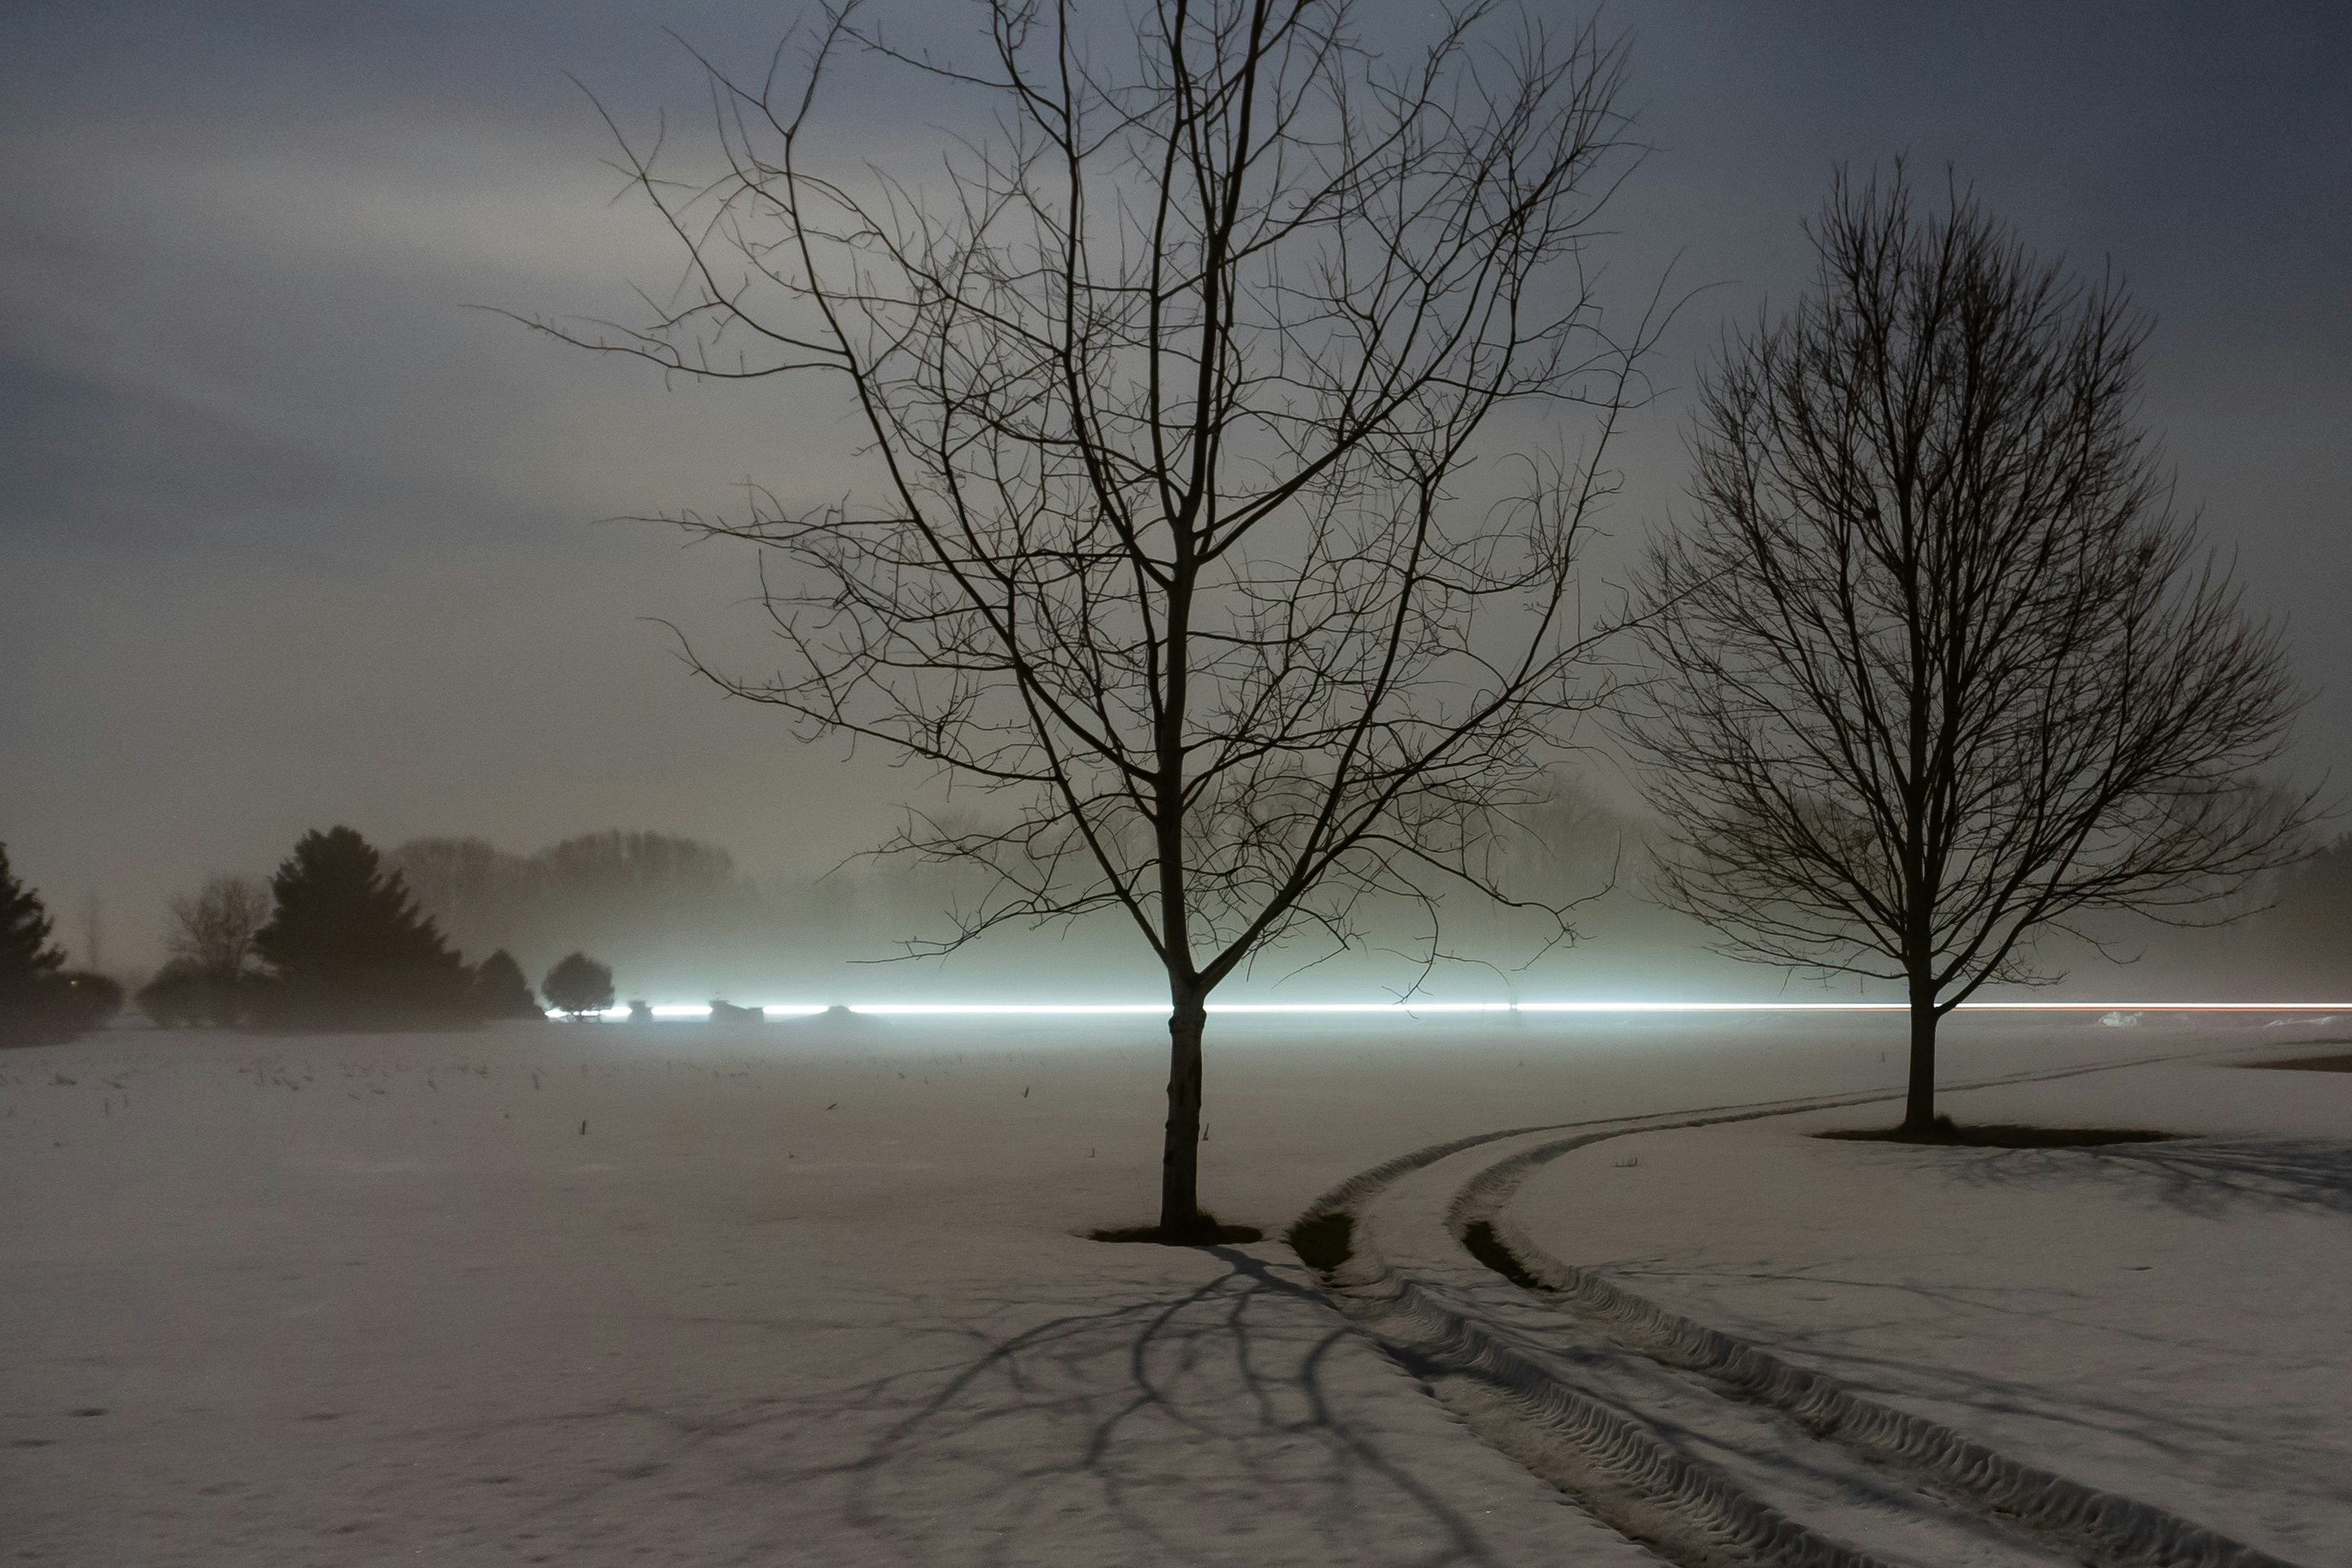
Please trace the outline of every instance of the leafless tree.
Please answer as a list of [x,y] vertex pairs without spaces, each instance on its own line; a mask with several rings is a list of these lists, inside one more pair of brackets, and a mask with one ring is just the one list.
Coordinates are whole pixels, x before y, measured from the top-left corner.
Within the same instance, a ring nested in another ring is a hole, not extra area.
[[[1122,913],[1165,966],[1172,1008],[1160,1232],[1204,1235],[1196,1193],[1205,1001],[1254,955],[1292,939],[1348,946],[1370,900],[1402,899],[1433,918],[1444,879],[1504,897],[1492,864],[1498,819],[1540,796],[1543,763],[1607,685],[1573,568],[1581,526],[1613,481],[1602,461],[1658,313],[1620,338],[1604,334],[1585,253],[1630,158],[1619,102],[1622,49],[1589,28],[1563,37],[1461,7],[1401,67],[1362,44],[1345,4],[1146,0],[1133,12],[1001,0],[975,6],[986,44],[969,66],[909,54],[847,12],[829,13],[801,74],[743,83],[710,68],[725,167],[714,183],[677,185],[624,136],[624,168],[684,247],[684,284],[654,321],[630,328],[534,322],[569,340],[713,380],[831,372],[853,396],[884,484],[874,497],[801,510],[759,497],[747,518],[677,517],[689,530],[759,544],[781,669],[755,680],[698,666],[733,694],[782,708],[809,731],[867,739],[991,794],[979,816],[915,819],[890,848],[988,870],[990,893],[958,914],[944,948],[1001,923]],[[984,103],[992,130],[955,142],[929,175],[850,165],[818,143],[824,89],[849,58],[910,71],[922,101]],[[1521,450],[1490,479],[1477,462]],[[1572,414],[1581,448],[1557,439]]]
[[166,948],[175,958],[185,960],[209,979],[233,983],[247,973],[254,934],[270,919],[275,902],[268,886],[256,879],[234,876],[214,876],[194,895],[177,895],[168,901]]
[[1784,320],[1734,338],[1705,380],[1695,446],[1694,523],[1653,553],[1647,586],[1661,612],[1644,631],[1659,675],[1626,726],[1648,765],[1653,798],[1679,836],[1656,880],[1667,902],[1716,927],[1736,957],[1904,981],[1912,1023],[1906,1131],[1932,1128],[1937,1022],[1986,982],[2046,982],[2032,941],[2093,910],[2126,908],[2187,923],[2208,918],[2209,900],[2294,856],[2311,803],[2260,778],[2283,748],[2298,696],[2274,635],[2242,613],[2237,590],[2172,501],[2172,485],[2137,417],[2138,358],[2148,327],[2112,277],[2093,285],[2032,257],[2011,232],[1956,187],[1943,211],[1918,216],[1899,164],[1886,184],[1840,180],[1811,233],[1820,258],[1815,289]]

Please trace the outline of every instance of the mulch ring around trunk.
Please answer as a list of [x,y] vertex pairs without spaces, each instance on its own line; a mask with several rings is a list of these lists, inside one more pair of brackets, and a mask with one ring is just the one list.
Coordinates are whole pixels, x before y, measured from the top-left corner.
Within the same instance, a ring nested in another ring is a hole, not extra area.
[[1087,1233],[1087,1238],[1097,1242],[1192,1247],[1249,1243],[1264,1240],[1264,1232],[1256,1226],[1223,1225],[1205,1210],[1199,1212],[1199,1225],[1178,1231],[1169,1231],[1159,1226],[1097,1229]]
[[1930,1129],[1835,1129],[1813,1132],[1812,1137],[1838,1141],[1894,1142],[1921,1145],[2012,1149],[2083,1148],[2175,1140],[2187,1134],[2150,1130],[2103,1128],[2059,1128],[2009,1124],[1957,1125],[1948,1116],[1938,1116]]
[[2337,1072],[2352,1072],[2352,1052],[2327,1056],[2284,1058],[2237,1063],[2232,1065],[2252,1068]]

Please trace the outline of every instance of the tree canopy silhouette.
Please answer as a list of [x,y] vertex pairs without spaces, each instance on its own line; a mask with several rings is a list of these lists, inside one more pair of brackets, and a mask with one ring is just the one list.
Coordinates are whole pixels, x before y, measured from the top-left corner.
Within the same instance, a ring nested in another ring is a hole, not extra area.
[[48,942],[53,924],[38,894],[17,879],[10,868],[5,845],[0,845],[0,1044],[19,1044],[46,1040],[54,1037],[54,991],[63,952]]
[[482,1016],[492,1018],[543,1018],[545,1013],[518,963],[505,949],[499,949],[475,969],[471,988],[474,1005]]
[[772,912],[724,849],[671,834],[616,830],[576,836],[528,855],[509,854],[479,838],[424,837],[409,840],[385,852],[385,866],[400,873],[417,903],[456,944],[471,952],[504,948],[534,963],[579,947],[638,959],[752,932]]
[[429,919],[416,910],[399,875],[382,872],[377,853],[353,828],[339,826],[306,834],[270,880],[276,902],[272,918],[252,938],[253,950],[271,967],[273,1010],[286,1022],[383,1021],[467,1015],[470,973]]
[[541,990],[551,1005],[577,1017],[611,1007],[615,995],[611,968],[577,951],[555,963],[542,980]]
[[63,952],[48,942],[53,924],[37,892],[23,884],[13,873],[4,844],[0,844],[0,1045],[53,1043],[67,1040],[102,1022],[121,1008],[121,987],[102,976],[65,971]]
[[62,965],[64,953],[47,941],[54,926],[42,900],[13,874],[5,844],[0,844],[0,995],[19,995],[29,992],[38,981],[56,973]]

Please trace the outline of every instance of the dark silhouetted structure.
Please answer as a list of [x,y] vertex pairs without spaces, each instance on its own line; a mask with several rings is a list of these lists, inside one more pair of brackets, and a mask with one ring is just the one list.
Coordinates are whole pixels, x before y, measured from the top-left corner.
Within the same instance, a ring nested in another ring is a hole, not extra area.
[[1816,289],[1786,319],[1734,340],[1702,386],[1692,526],[1653,553],[1648,585],[1657,678],[1626,727],[1648,765],[1650,795],[1679,836],[1654,878],[1664,901],[1713,925],[1732,956],[1901,981],[1912,1022],[1906,1131],[1932,1129],[1937,1021],[1986,982],[2038,980],[2033,937],[2102,907],[2196,921],[2200,903],[2294,858],[2309,805],[2256,776],[2281,752],[2297,697],[2275,637],[2241,614],[2237,593],[2171,503],[2171,482],[2135,418],[2144,322],[2112,278],[2092,287],[2032,258],[2013,234],[1958,190],[1940,214],[1917,216],[1899,166],[1886,185],[1839,183],[1811,233],[1821,258]]
[[576,951],[556,963],[541,982],[541,991],[549,1005],[576,1018],[612,1007],[615,996],[611,968]]

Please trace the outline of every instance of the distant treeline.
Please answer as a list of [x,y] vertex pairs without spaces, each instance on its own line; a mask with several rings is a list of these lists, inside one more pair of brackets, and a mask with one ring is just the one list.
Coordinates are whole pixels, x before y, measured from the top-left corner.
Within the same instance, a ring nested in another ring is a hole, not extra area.
[[[864,968],[940,932],[948,908],[972,889],[949,870],[885,858],[824,878],[752,879],[724,848],[679,835],[615,830],[578,836],[523,855],[475,837],[414,838],[381,857],[352,829],[309,834],[268,881],[225,875],[171,902],[166,937],[173,958],[137,997],[157,1022],[307,1026],[537,1016],[541,1005],[526,975],[542,974],[547,1004],[584,1012],[613,1004],[611,972],[585,952],[617,961],[635,997],[788,999],[908,986],[951,994],[1148,994],[1150,984],[1115,916],[1029,934],[1010,929],[942,964]],[[1644,897],[1657,823],[1562,774],[1551,797],[1496,845],[1514,897],[1569,903],[1580,939],[1528,961],[1530,931],[1523,916],[1478,900],[1444,909],[1443,959],[1420,975],[1434,994],[1490,993],[1499,974],[1515,994],[1752,995],[1754,973],[1707,952],[1707,932]],[[2130,919],[2048,943],[2044,957],[2066,977],[2053,995],[2133,1000],[2327,1000],[2352,992],[2352,835],[2246,891],[2240,918],[2217,929],[2178,929]],[[68,1038],[121,1008],[122,988],[102,976],[67,972],[37,894],[12,879],[0,847],[0,1039]],[[1392,990],[1424,931],[1378,931],[1351,961],[1314,966],[1317,994]],[[1277,949],[1247,983],[1273,987],[1286,973]]]
[[[609,956],[643,989],[684,997],[842,984],[857,992],[910,984],[962,994],[976,987],[1139,989],[1152,983],[1108,915],[1076,931],[993,934],[944,975],[937,964],[843,969],[844,963],[894,956],[907,942],[938,935],[960,888],[948,871],[884,858],[824,878],[754,879],[719,846],[669,833],[608,831],[569,838],[531,854],[511,853],[478,837],[419,837],[398,846],[384,858],[441,931],[467,952],[509,951],[533,974],[573,949]],[[1496,847],[1515,895],[1552,901],[1586,900],[1570,912],[1580,939],[1522,973],[1543,923],[1474,899],[1446,904],[1443,948],[1472,963],[1440,963],[1428,977],[1442,992],[1467,985],[1486,994],[1499,965],[1520,989],[1731,996],[1755,993],[1758,973],[1709,952],[1707,931],[1651,901],[1643,890],[1659,823],[1563,772],[1552,795]],[[2069,977],[2058,994],[2295,999],[2352,980],[2352,837],[2249,892],[2246,917],[2217,929],[2178,929],[2123,919],[2098,932],[2107,950],[2051,942],[2051,956]],[[1423,933],[1404,925],[1375,932],[1370,953],[1316,970],[1318,990],[1391,986]],[[1256,972],[1269,984],[1286,972],[1277,951]]]
[[[467,952],[511,951],[531,973],[581,948],[613,958],[640,991],[689,998],[740,993],[756,999],[912,987],[944,994],[1150,993],[1155,976],[1139,964],[1115,914],[1034,933],[1009,928],[942,965],[869,966],[942,931],[947,909],[979,885],[951,869],[881,858],[824,878],[752,879],[723,847],[659,832],[608,831],[569,838],[530,855],[509,853],[479,838],[421,838],[401,845],[385,858],[436,925]],[[1439,960],[1424,975],[1434,994],[1491,994],[1498,972],[1515,992],[1731,997],[1757,994],[1759,972],[1711,952],[1711,932],[1654,901],[1645,891],[1661,823],[1564,770],[1550,796],[1496,844],[1514,896],[1567,905],[1579,939],[1538,955],[1546,922],[1477,898],[1444,901]],[[2352,990],[2352,837],[2345,837],[2240,896],[2242,917],[2217,927],[2174,928],[2124,915],[2094,930],[2099,942],[2049,937],[2044,956],[2066,976],[2052,996],[2301,1001]],[[1392,990],[1426,946],[1414,910],[1376,913],[1361,952],[1314,968],[1307,984],[1319,994]],[[1255,970],[1255,984],[1271,987],[1290,970],[1276,949]],[[1843,994],[1861,994],[1850,977],[1831,983]]]
[[[949,907],[982,889],[971,872],[890,858],[863,860],[826,877],[753,879],[722,847],[665,832],[613,830],[574,837],[524,855],[477,837],[419,837],[389,849],[383,860],[441,931],[466,952],[509,951],[532,973],[568,951],[585,949],[609,957],[644,986],[684,996],[791,986],[818,975],[841,976],[840,964],[889,958],[949,929]],[[1531,835],[1506,847],[1516,862],[1515,882],[1537,897],[1577,896],[1601,890],[1614,875],[1629,896],[1643,862],[1639,823],[1566,785],[1552,805],[1530,818]],[[1133,965],[1127,936],[1108,915],[1074,932],[1057,926],[1037,936],[1013,928],[991,937],[967,959],[975,983],[1052,964],[1027,985],[1103,983],[1102,961],[1135,968],[1134,983],[1149,984],[1152,972]],[[1654,938],[1664,916],[1628,896],[1612,901],[1632,906],[1610,923]],[[1475,906],[1460,910],[1463,934],[1508,941],[1488,929],[1513,918]],[[886,987],[918,980],[915,971],[864,971],[853,988]]]
[[385,868],[399,875],[420,907],[457,945],[467,951],[508,950],[532,966],[577,948],[620,955],[634,967],[720,934],[773,922],[776,902],[740,874],[728,851],[688,837],[653,832],[614,830],[572,837],[528,856],[509,853],[479,837],[420,837],[390,850]]
[[281,1027],[433,1026],[504,1017],[540,1017],[542,1010],[514,959],[502,950],[471,964],[415,905],[398,873],[383,868],[378,852],[353,828],[340,826],[306,834],[266,885],[238,877],[214,877],[196,893],[171,900],[166,938],[174,956],[137,994],[141,1008],[158,1025],[242,1025]]
[[652,831],[610,830],[573,837],[530,853],[516,853],[478,837],[428,837],[404,841],[386,853],[385,868],[399,876],[419,907],[455,944],[467,952],[509,951],[533,973],[570,951],[587,950],[610,958],[642,994],[694,999],[737,991],[778,993],[839,984],[843,964],[898,956],[909,940],[936,933],[959,886],[955,874],[898,861],[862,862],[830,876],[752,878],[725,848],[688,837]]
[[735,858],[722,848],[664,832],[616,832],[580,836],[524,857],[482,839],[411,839],[385,855],[385,868],[401,876],[418,903],[457,945],[477,952],[500,946],[529,958],[583,946],[607,952],[660,944],[674,933],[741,924],[767,914],[767,899],[736,870]]

